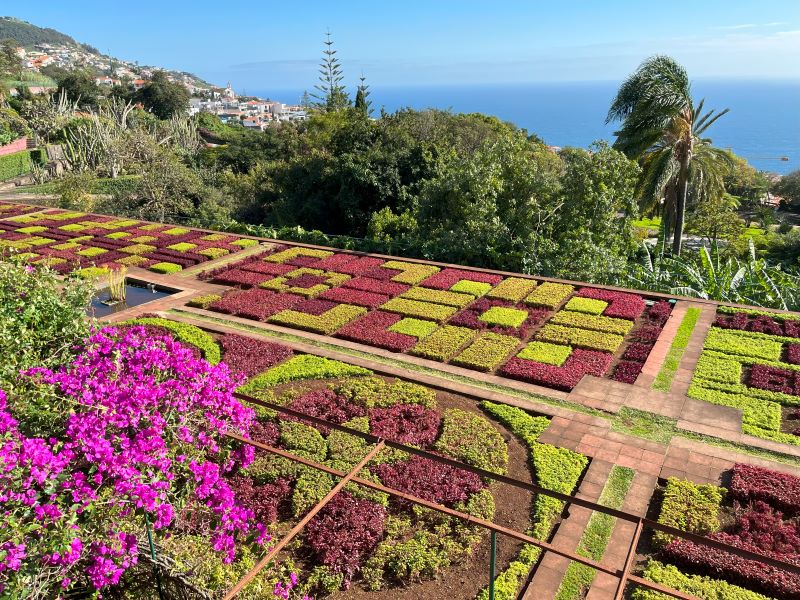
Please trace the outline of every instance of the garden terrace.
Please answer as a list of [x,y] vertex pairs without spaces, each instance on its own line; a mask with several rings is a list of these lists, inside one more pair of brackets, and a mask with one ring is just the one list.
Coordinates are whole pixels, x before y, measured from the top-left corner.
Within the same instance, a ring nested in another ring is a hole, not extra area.
[[28,258],[30,262],[46,264],[59,272],[98,273],[97,268],[105,270],[126,266],[147,269],[156,273],[174,273],[209,260],[236,253],[249,246],[257,245],[258,241],[234,235],[207,232],[189,228],[150,223],[131,219],[109,217],[56,209],[42,209],[0,202],[0,249],[12,249]]
[[[239,399],[257,408],[258,421],[249,438],[258,447],[256,463],[235,474],[234,488],[267,521],[275,541],[297,533],[240,595],[255,598],[274,583],[278,566],[297,572],[317,595],[353,583],[345,595],[402,598],[487,597],[490,529],[500,537],[495,593],[497,598],[529,597],[564,600],[614,598],[621,580],[636,583],[649,579],[682,591],[667,595],[704,597],[705,582],[646,546],[658,524],[647,518],[648,505],[658,516],[660,491],[670,477],[724,487],[734,464],[754,465],[785,474],[800,475],[796,381],[798,315],[745,308],[529,276],[372,255],[139,222],[124,226],[145,231],[180,230],[171,253],[202,237],[246,240],[235,249],[178,273],[128,266],[132,277],[180,290],[173,296],[115,314],[106,320],[119,323],[134,319],[154,336],[166,333],[212,364],[224,363],[243,378]],[[221,594],[254,568],[265,549],[243,547],[241,559],[224,566],[194,523],[163,548],[179,557],[179,566]],[[48,265],[35,249],[41,225],[17,221],[70,213],[0,203],[0,241],[34,240],[33,249],[11,248],[36,265]],[[718,550],[756,559],[746,548],[728,549],[726,528],[708,542]],[[97,255],[58,268],[96,275]],[[74,218],[99,224],[126,221],[94,214]],[[338,531],[336,522],[350,523],[364,538]],[[646,563],[628,561],[631,546]],[[760,555],[762,564],[782,563]],[[355,469],[380,444],[376,455]],[[550,501],[542,488],[557,492]],[[472,525],[458,524],[466,513]]]

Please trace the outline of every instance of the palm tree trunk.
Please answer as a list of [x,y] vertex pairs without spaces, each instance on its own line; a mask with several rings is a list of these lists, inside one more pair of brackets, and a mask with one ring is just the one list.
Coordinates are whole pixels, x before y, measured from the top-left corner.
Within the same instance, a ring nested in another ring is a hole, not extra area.
[[682,237],[684,225],[685,213],[688,194],[688,167],[685,163],[681,165],[678,181],[677,190],[675,218],[675,227],[673,241],[673,256],[680,256],[682,244]]

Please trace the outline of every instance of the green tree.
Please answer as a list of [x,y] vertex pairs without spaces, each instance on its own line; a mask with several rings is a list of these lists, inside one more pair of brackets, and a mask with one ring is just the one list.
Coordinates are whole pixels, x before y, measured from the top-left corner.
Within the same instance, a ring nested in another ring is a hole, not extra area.
[[22,62],[20,57],[17,53],[18,43],[11,39],[5,39],[0,44],[0,79],[14,79],[18,78],[22,70]]
[[316,107],[326,111],[336,111],[350,106],[350,100],[342,82],[344,77],[341,64],[337,56],[337,51],[333,46],[334,42],[331,38],[331,33],[327,31],[323,56],[319,68],[319,83],[315,85],[316,92],[311,95],[317,100]]
[[773,189],[774,193],[782,198],[783,204],[796,212],[800,207],[800,170],[796,170],[786,175],[782,176],[778,182],[774,184]]
[[64,94],[67,100],[80,106],[86,108],[93,109],[97,108],[101,91],[95,80],[94,76],[91,72],[84,70],[68,71],[58,82],[58,94]]
[[360,81],[357,91],[354,104],[354,108],[359,111],[368,116],[370,116],[372,111],[371,106],[372,102],[368,99],[370,94],[369,86],[364,82],[366,81],[364,75],[362,74],[359,81]]
[[188,109],[190,96],[188,90],[182,84],[170,81],[166,73],[158,70],[153,76],[150,82],[135,94],[135,99],[143,104],[146,109],[161,119],[169,119],[176,115],[183,114]]
[[687,221],[688,231],[702,236],[711,245],[716,244],[721,240],[736,241],[743,232],[745,224],[738,215],[739,202],[737,198],[730,194],[721,194],[697,205],[694,210],[689,213]]
[[745,159],[729,151],[732,167],[723,179],[726,191],[731,194],[739,197],[751,204],[757,204],[764,201],[771,182],[765,173],[756,169]]
[[651,204],[665,197],[665,223],[671,223],[674,230],[672,250],[676,256],[680,254],[686,209],[691,198],[700,201],[722,191],[723,178],[730,166],[730,161],[725,151],[712,147],[710,139],[701,137],[713,123],[730,110],[703,112],[703,100],[695,105],[691,92],[691,86],[685,69],[672,59],[665,56],[654,56],[644,61],[635,72],[622,84],[608,112],[607,122],[622,121],[614,147],[633,159],[639,160],[643,168],[640,190],[643,200]]
[[560,205],[550,234],[556,246],[545,262],[545,271],[549,274],[567,278],[592,281],[614,282],[625,271],[628,258],[636,249],[631,232],[631,223],[638,213],[635,191],[640,169],[636,163],[603,142],[597,142],[589,150],[568,148],[559,153],[565,168],[560,178],[561,188],[559,199]]

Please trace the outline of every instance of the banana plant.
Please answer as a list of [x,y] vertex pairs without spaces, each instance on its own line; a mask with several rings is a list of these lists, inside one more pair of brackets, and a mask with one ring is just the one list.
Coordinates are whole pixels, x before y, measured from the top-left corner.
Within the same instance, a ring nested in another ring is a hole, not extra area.
[[627,276],[627,283],[637,288],[677,295],[781,309],[795,310],[800,307],[800,277],[796,274],[782,270],[780,266],[770,264],[765,260],[757,257],[755,247],[750,239],[748,254],[744,260],[722,255],[716,243],[701,247],[695,256],[668,256],[653,251],[648,245],[644,244],[644,257],[641,263],[633,266],[632,273]]

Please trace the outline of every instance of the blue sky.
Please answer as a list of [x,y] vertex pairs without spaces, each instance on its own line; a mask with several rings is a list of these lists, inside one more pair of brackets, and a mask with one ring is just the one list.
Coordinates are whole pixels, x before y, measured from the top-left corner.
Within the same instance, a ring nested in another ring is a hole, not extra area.
[[330,28],[351,84],[363,70],[372,85],[488,84],[551,81],[617,80],[631,72],[646,55],[666,52],[685,64],[693,78],[800,78],[800,0],[705,0],[657,2],[642,0],[525,0],[513,1],[437,0],[394,2],[331,1],[277,2],[136,1],[130,2],[41,0],[14,4],[13,16],[60,30],[121,58],[194,72],[220,84],[230,80],[238,90],[299,89],[313,86],[325,31]]

